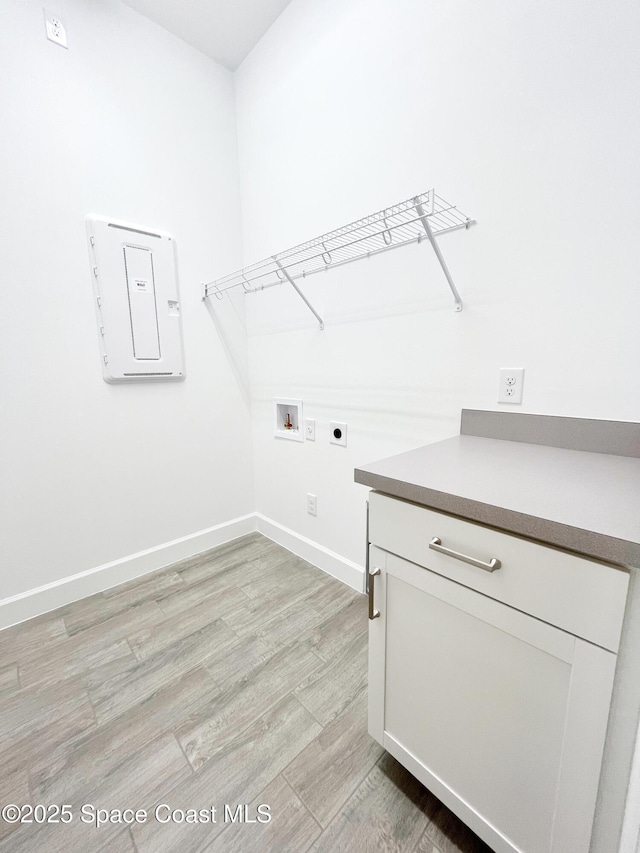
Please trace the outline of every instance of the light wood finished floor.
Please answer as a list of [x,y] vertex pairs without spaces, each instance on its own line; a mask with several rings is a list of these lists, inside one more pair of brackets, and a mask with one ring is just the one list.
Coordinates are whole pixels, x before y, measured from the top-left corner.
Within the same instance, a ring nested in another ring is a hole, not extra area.
[[[367,619],[365,598],[257,533],[0,633],[0,804],[70,804],[74,818],[69,824],[16,826],[0,820],[0,852],[93,853],[97,851],[152,853],[214,851],[227,853],[396,851],[400,853],[490,853],[489,849],[366,734]],[[144,809],[150,813],[146,823],[92,825],[81,820],[82,805],[109,810]],[[217,808],[216,823],[159,823],[152,812],[159,803],[179,810]],[[270,823],[224,822],[224,806],[247,805],[246,816],[255,820],[259,804],[270,806]]]

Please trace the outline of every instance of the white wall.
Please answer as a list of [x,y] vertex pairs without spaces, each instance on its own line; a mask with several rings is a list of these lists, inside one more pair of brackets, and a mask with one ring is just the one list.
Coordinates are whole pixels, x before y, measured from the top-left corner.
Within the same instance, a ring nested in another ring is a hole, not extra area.
[[[637,242],[640,55],[636,49],[640,10],[635,0],[603,3],[489,0],[294,0],[236,75],[245,263],[433,187],[478,220],[477,228],[442,238],[441,244],[466,304],[458,316],[428,246],[409,248],[307,281],[305,288],[328,324],[321,333],[300,301],[284,289],[249,298],[251,400],[243,335],[242,306],[227,300],[202,308],[197,282],[239,266],[241,244],[233,81],[230,74],[115,0],[56,0],[48,5],[68,26],[69,52],[46,41],[40,1],[5,3],[0,34],[0,274],[2,285],[0,320],[0,600],[192,534],[258,509],[262,514],[352,561],[363,562],[363,488],[353,484],[353,466],[456,433],[461,407],[495,408],[498,366],[525,366],[524,412],[640,420]],[[109,387],[101,378],[84,227],[90,211],[173,232],[178,240],[187,367],[185,383]],[[302,397],[317,426],[316,444],[276,441],[272,436],[272,397]],[[347,449],[327,445],[329,418],[350,424]],[[319,495],[318,519],[305,515],[305,492]],[[256,461],[254,502],[250,440],[251,403]]]
[[[61,16],[68,32],[68,52],[45,39],[42,2],[24,0],[4,4],[0,43],[0,210],[2,305],[0,312],[1,544],[0,600],[214,526],[254,510],[248,395],[242,371],[243,329],[230,306],[213,320],[200,301],[200,282],[220,269],[238,266],[240,259],[239,207],[233,83],[231,73],[115,0],[55,0],[46,6]],[[89,212],[172,232],[177,238],[187,375],[185,382],[115,386],[102,380],[84,221]]]
[[[325,319],[326,331],[319,331],[306,307],[284,287],[247,297],[258,511],[353,561],[364,561],[364,488],[352,483],[354,466],[457,433],[461,407],[495,409],[498,367],[526,367],[521,412],[640,421],[640,292],[638,270],[640,104],[640,5],[624,0],[603,3],[491,0],[294,0],[236,74],[244,257],[246,264],[433,187],[479,222],[472,230],[444,236],[439,243],[465,301],[464,312],[454,315],[450,295],[428,245],[403,249],[305,280],[302,288]],[[316,444],[278,441],[272,437],[271,399],[277,395],[304,399],[306,415],[317,419]],[[599,844],[619,831],[627,756],[617,755],[615,793],[600,815]],[[349,448],[328,445],[328,420],[348,421]],[[630,799],[623,853],[636,848],[637,810]],[[306,515],[305,492],[318,494],[318,518]]]
[[[408,248],[308,279],[302,287],[327,322],[322,333],[301,301],[284,287],[247,297],[256,461],[256,499],[259,512],[362,564],[365,489],[352,483],[354,466],[457,433],[461,407],[495,409],[499,366],[526,367],[522,411],[609,419],[640,420],[640,357],[637,227],[640,215],[638,184],[640,54],[637,49],[640,6],[623,0],[608,3],[472,0],[294,0],[238,71],[236,79],[240,158],[244,260],[248,263],[433,187],[479,222],[472,230],[443,236],[439,243],[466,304],[462,314],[453,314],[453,302],[428,244]],[[278,441],[271,434],[271,399],[277,395],[304,399],[305,414],[318,420],[316,444]],[[350,445],[345,449],[328,445],[328,419],[348,421]],[[318,519],[306,515],[305,492],[318,494]]]

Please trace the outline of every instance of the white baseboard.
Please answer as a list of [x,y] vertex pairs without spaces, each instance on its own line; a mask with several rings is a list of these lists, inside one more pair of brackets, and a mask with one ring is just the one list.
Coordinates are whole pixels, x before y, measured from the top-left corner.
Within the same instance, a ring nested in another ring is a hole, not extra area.
[[252,532],[256,530],[256,516],[252,513],[106,564],[101,565],[80,573],[0,601],[0,630],[51,611],[80,599],[132,580]]
[[364,569],[353,562],[259,513],[256,513],[256,530],[298,556],[360,592],[364,591]]
[[360,592],[364,589],[364,572],[362,568],[332,551],[257,513],[252,513],[207,529],[74,575],[0,601],[0,630],[41,615],[78,600],[140,577],[257,530],[277,543]]

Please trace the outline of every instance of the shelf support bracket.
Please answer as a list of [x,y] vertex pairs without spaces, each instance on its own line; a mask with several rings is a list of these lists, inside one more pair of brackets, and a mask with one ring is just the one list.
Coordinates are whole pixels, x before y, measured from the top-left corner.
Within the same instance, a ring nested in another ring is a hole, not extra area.
[[436,256],[441,266],[455,300],[455,306],[454,311],[458,312],[462,311],[463,303],[459,293],[456,288],[429,224],[428,219],[423,206],[416,197],[415,201],[416,210]]
[[292,286],[319,322],[320,330],[324,330],[324,323],[322,319],[302,292],[287,271],[276,257],[274,257],[274,261],[282,273]]

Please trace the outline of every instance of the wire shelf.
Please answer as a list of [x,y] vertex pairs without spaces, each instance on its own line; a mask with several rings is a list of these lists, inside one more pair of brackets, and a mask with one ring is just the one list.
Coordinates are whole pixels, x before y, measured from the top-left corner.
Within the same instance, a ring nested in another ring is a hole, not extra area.
[[221,299],[226,290],[240,286],[247,294],[288,282],[292,284],[314,314],[313,309],[294,282],[320,272],[405,245],[429,239],[447,276],[460,310],[462,304],[433,238],[438,235],[472,225],[474,221],[436,194],[433,189],[412,198],[246,267],[222,278],[203,284],[203,298],[214,296]]

